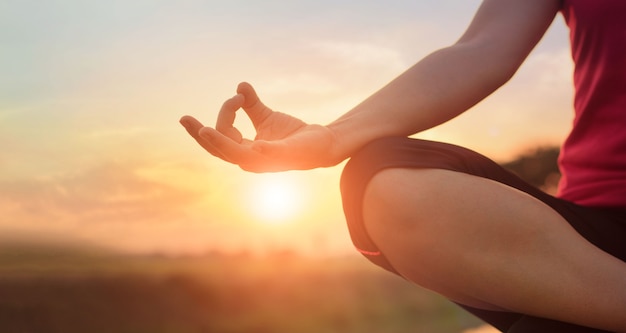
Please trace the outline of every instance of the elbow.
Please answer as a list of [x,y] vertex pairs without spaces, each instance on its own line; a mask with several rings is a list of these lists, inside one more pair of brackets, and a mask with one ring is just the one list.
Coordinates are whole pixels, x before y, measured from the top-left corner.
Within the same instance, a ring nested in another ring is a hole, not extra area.
[[508,82],[517,72],[523,62],[525,58],[521,58],[515,55],[509,54],[503,54],[494,58],[495,67],[494,80],[498,80],[501,86],[502,85]]

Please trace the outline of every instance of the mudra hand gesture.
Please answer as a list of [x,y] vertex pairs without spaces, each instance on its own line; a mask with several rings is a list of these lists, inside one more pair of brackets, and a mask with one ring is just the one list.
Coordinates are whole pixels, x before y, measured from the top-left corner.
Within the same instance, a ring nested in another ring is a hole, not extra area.
[[[237,89],[237,95],[225,101],[219,113],[215,129],[204,125],[193,117],[189,116],[182,117],[180,121],[187,131],[206,151],[223,160],[238,165],[245,170],[255,172],[264,172],[308,169],[331,166],[340,162],[343,158],[334,153],[336,149],[336,138],[332,131],[326,126],[308,124],[294,117],[273,110],[263,104],[250,84],[246,83],[240,83]],[[233,126],[236,113],[239,109],[243,109],[251,120],[256,131],[256,137],[252,140],[243,138],[241,133]]]

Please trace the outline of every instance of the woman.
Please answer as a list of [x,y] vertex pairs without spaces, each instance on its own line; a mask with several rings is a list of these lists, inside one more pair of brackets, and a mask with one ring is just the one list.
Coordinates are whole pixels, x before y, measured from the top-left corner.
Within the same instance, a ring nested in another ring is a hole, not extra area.
[[[240,84],[234,97],[226,101],[220,111],[215,130],[186,115],[180,120],[192,137],[211,154],[247,170],[257,172],[328,167],[350,158],[342,177],[344,209],[353,241],[361,253],[377,264],[413,282],[442,294],[505,332],[626,332],[626,204],[626,114],[626,22],[626,2],[619,0],[484,0],[467,30],[455,44],[432,53],[349,112],[327,126],[310,125],[264,106],[249,83]],[[510,79],[560,11],[571,29],[572,50],[575,63],[575,126],[563,147],[560,161],[563,177],[557,198],[541,193],[479,154],[455,146],[406,138],[406,136],[434,127],[464,112]],[[233,126],[234,114],[240,107],[248,114],[258,132],[255,141],[245,140]]]

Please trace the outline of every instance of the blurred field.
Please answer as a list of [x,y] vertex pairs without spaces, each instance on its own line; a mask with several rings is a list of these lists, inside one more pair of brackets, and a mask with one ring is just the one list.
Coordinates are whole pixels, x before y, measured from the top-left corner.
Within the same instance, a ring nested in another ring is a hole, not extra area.
[[[496,332],[448,301],[380,269],[359,256],[324,258],[307,258],[288,252],[277,252],[264,257],[241,254],[213,253],[198,257],[128,256],[93,247],[30,237],[11,240],[6,234],[0,237],[0,333],[57,333],[144,333],[340,333],[487,333]],[[549,147],[533,150],[504,166],[531,183],[549,192],[553,191],[559,175],[556,160],[558,149]]]
[[431,333],[460,332],[480,325],[479,321],[453,304],[380,269],[358,256],[335,258],[305,258],[286,251],[258,258],[247,254],[230,255],[215,253],[200,257],[170,258],[159,256],[123,256],[96,249],[58,244],[13,244],[0,245],[0,332],[55,332],[178,333],[207,332],[230,333],[336,332],[383,333],[422,332]]

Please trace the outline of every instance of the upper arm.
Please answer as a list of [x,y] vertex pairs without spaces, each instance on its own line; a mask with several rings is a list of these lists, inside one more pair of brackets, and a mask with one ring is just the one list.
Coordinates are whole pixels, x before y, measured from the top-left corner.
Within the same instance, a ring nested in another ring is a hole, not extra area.
[[554,19],[559,10],[561,0],[484,0],[466,31],[455,45],[460,46],[477,47],[489,62],[497,65],[502,74],[510,77],[518,68],[544,34]]

